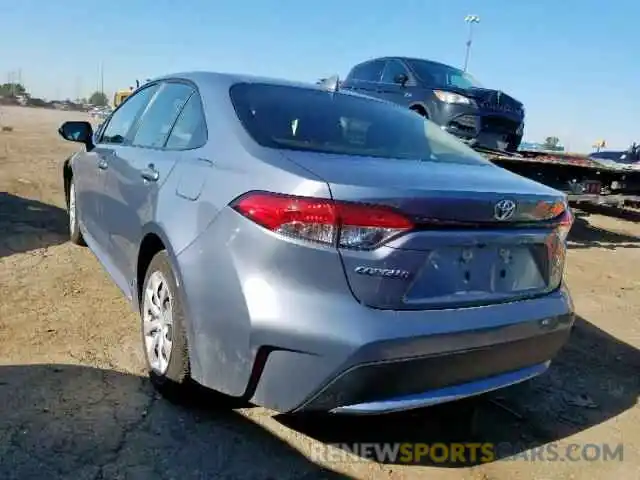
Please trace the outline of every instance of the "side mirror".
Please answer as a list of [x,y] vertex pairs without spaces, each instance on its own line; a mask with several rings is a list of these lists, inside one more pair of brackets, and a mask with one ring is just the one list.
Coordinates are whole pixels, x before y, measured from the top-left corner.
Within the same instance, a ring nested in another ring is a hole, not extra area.
[[405,74],[397,74],[394,78],[394,82],[401,85],[403,87],[405,86],[409,79],[407,75]]
[[83,143],[89,149],[93,147],[93,130],[91,124],[85,121],[69,121],[62,124],[58,130],[61,137],[68,141]]

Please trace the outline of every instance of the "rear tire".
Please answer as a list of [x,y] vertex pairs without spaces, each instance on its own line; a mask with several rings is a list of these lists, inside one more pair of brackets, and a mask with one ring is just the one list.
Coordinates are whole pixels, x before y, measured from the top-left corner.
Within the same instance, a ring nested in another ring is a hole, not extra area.
[[69,220],[69,229],[70,241],[74,244],[82,246],[86,245],[79,226],[75,184],[72,177],[69,182],[67,204]]
[[146,272],[143,284],[140,305],[142,344],[150,379],[155,388],[164,396],[172,400],[178,400],[192,384],[190,376],[189,359],[186,331],[186,321],[174,273],[166,251],[162,250],[153,257]]

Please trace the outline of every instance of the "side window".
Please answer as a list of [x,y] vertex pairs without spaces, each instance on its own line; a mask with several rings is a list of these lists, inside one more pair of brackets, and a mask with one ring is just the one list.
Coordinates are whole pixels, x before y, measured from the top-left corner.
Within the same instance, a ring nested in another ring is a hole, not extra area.
[[379,82],[381,77],[385,62],[381,60],[375,60],[355,67],[352,77],[355,80],[362,81],[375,82]]
[[200,98],[197,92],[192,95],[185,105],[172,130],[166,144],[166,149],[178,150],[182,150],[198,148],[204,145],[207,140],[207,129],[201,102]]
[[124,143],[128,133],[140,114],[147,105],[157,90],[157,85],[152,85],[137,92],[130,97],[113,113],[106,126],[102,128],[102,134],[101,143],[116,144],[120,144]]
[[141,118],[140,124],[134,136],[132,143],[135,146],[151,148],[162,148],[174,122],[185,103],[193,92],[193,88],[188,85],[180,83],[165,83],[160,90]]
[[394,79],[401,74],[408,75],[407,70],[402,63],[396,60],[390,60],[386,62],[381,82],[386,83],[395,83]]

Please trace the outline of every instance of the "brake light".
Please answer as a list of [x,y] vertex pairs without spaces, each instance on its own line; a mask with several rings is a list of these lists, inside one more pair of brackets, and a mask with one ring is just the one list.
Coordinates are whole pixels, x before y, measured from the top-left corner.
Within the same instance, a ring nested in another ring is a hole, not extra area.
[[549,262],[549,279],[550,285],[554,288],[559,287],[562,281],[563,274],[566,261],[567,245],[567,238],[573,224],[574,218],[571,210],[567,207],[560,218],[553,231],[549,236],[547,242],[547,247]]
[[572,227],[574,220],[573,212],[567,207],[563,213],[555,229],[556,233],[562,242],[566,241]]
[[388,207],[336,201],[329,199],[293,196],[263,192],[250,192],[233,202],[231,206],[242,215],[269,230],[288,237],[352,249],[373,249],[395,236],[413,228],[413,223],[403,215]]

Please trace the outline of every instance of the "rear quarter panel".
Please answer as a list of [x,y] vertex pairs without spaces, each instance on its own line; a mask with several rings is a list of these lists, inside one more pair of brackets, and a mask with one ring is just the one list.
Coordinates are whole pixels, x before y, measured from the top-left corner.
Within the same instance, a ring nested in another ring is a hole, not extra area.
[[[191,373],[194,379],[207,386],[231,395],[241,395],[246,389],[256,351],[251,340],[254,327],[247,308],[242,278],[229,248],[240,231],[232,219],[240,217],[229,209],[228,204],[247,191],[259,190],[331,198],[328,185],[306,169],[288,160],[278,151],[265,149],[254,143],[238,121],[226,90],[203,88],[201,92],[208,128],[208,144],[201,149],[181,153],[180,158],[158,197],[152,221],[144,228],[148,232],[155,232],[169,244],[188,320],[187,333],[190,347]],[[261,249],[258,244],[251,248]]]

